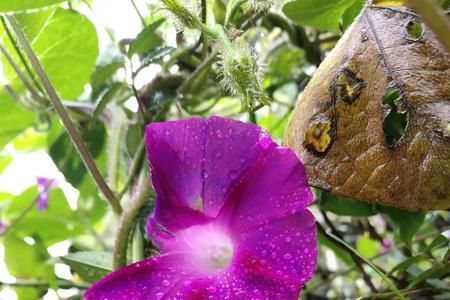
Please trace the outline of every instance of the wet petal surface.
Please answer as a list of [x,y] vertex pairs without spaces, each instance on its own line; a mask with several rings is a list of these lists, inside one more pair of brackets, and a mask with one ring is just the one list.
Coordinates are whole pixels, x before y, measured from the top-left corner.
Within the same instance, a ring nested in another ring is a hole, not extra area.
[[290,149],[279,147],[272,147],[260,158],[241,180],[239,184],[229,196],[226,205],[217,218],[231,228],[230,230],[236,234],[274,219],[278,219],[304,210],[307,205],[311,203],[313,199],[312,194],[308,185],[304,168],[296,156]]

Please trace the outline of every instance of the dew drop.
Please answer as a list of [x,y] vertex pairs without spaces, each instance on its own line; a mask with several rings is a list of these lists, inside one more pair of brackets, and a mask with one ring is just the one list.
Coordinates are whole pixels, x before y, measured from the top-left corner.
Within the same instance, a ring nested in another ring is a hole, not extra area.
[[290,243],[292,241],[291,237],[286,237],[285,241],[288,243]]
[[163,280],[162,283],[162,285],[166,287],[170,286],[170,282],[167,280]]
[[288,253],[283,256],[283,257],[285,260],[289,260],[292,259],[292,255]]
[[236,179],[237,178],[237,174],[235,172],[231,171],[229,174],[229,177],[232,179]]

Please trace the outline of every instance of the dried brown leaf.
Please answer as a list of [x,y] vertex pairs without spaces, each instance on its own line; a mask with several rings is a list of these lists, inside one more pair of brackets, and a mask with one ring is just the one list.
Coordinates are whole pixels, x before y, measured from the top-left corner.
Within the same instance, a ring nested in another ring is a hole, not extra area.
[[[295,150],[305,164],[310,184],[340,196],[384,204],[410,210],[450,209],[450,56],[417,14],[408,9],[399,7],[369,6],[363,12],[353,26],[349,29],[319,68],[297,104],[286,134],[286,144]],[[407,125],[404,134],[390,145],[387,141],[384,125],[386,119],[392,110],[406,114]],[[400,96],[390,105],[382,101],[391,90],[399,90]],[[331,124],[331,130],[319,130],[327,127],[322,124]],[[417,32],[417,22],[424,30]],[[413,25],[414,35],[407,29]]]

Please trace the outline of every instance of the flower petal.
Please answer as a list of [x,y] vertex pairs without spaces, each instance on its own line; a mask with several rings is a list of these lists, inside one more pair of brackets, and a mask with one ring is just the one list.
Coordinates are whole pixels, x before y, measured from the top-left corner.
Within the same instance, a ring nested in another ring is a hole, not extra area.
[[156,222],[170,231],[182,229],[202,222],[206,222],[215,217],[222,208],[227,198],[240,179],[253,164],[269,149],[275,145],[267,134],[258,126],[219,117],[212,117],[206,120],[195,118],[177,121],[151,124],[146,129],[147,146],[148,156],[152,171],[152,179],[157,195],[155,214]]
[[190,277],[192,270],[188,270],[184,269],[185,261],[182,255],[167,255],[147,259],[131,265],[114,272],[101,280],[87,290],[84,296],[86,300],[133,300],[166,299],[180,288],[177,287],[186,279]]
[[205,135],[205,124],[204,120],[197,118],[170,122],[149,124],[146,129],[147,152],[150,163],[152,175],[152,180],[157,196],[155,212],[155,216],[159,223],[169,230],[173,230],[179,227],[187,227],[190,225],[182,216],[191,213],[195,214],[198,199],[201,197],[203,187],[202,174],[203,167],[202,162],[203,158]]
[[229,227],[232,232],[237,235],[242,232],[271,220],[277,219],[297,213],[304,210],[307,205],[311,203],[313,199],[312,194],[308,185],[305,171],[303,166],[293,151],[289,149],[281,147],[272,147],[259,159],[241,180],[239,184],[229,196],[229,200],[219,215],[218,219]]
[[277,145],[270,138],[268,134],[259,127],[255,125],[218,117],[211,117],[207,121],[205,160],[204,161],[204,188],[203,192],[204,210],[205,214],[211,217],[215,217],[222,207],[226,199],[226,194],[229,194],[245,173],[263,154],[268,149]]
[[[314,272],[317,259],[317,245],[315,220],[311,213],[306,209],[305,211],[280,219],[252,229],[245,233],[240,234],[236,247],[237,251],[235,259],[240,268],[250,273],[258,274],[260,281],[264,281],[269,287],[271,279],[274,283],[283,284],[286,292],[290,291],[294,291],[298,294],[304,283],[310,280]],[[285,297],[280,297],[283,299],[289,299]]]

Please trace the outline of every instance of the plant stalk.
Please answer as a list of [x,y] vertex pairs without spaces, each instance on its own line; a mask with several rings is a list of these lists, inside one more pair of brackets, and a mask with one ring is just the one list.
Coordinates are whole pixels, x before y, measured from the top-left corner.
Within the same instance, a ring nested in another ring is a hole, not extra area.
[[41,81],[49,97],[51,104],[59,116],[65,128],[88,170],[99,188],[112,207],[113,211],[120,216],[122,209],[119,201],[109,187],[99,171],[92,156],[67,112],[58,95],[47,76],[44,70],[21,29],[14,17],[8,15],[6,17],[17,37],[23,49],[31,63],[37,75]]
[[137,215],[138,217],[139,212],[146,202],[151,191],[150,185],[147,180],[143,180],[139,185],[135,194],[132,198],[128,209],[124,211],[120,219],[119,226],[116,237],[114,248],[113,262],[113,266],[114,270],[119,269],[127,265],[127,254],[128,246],[135,222]]

